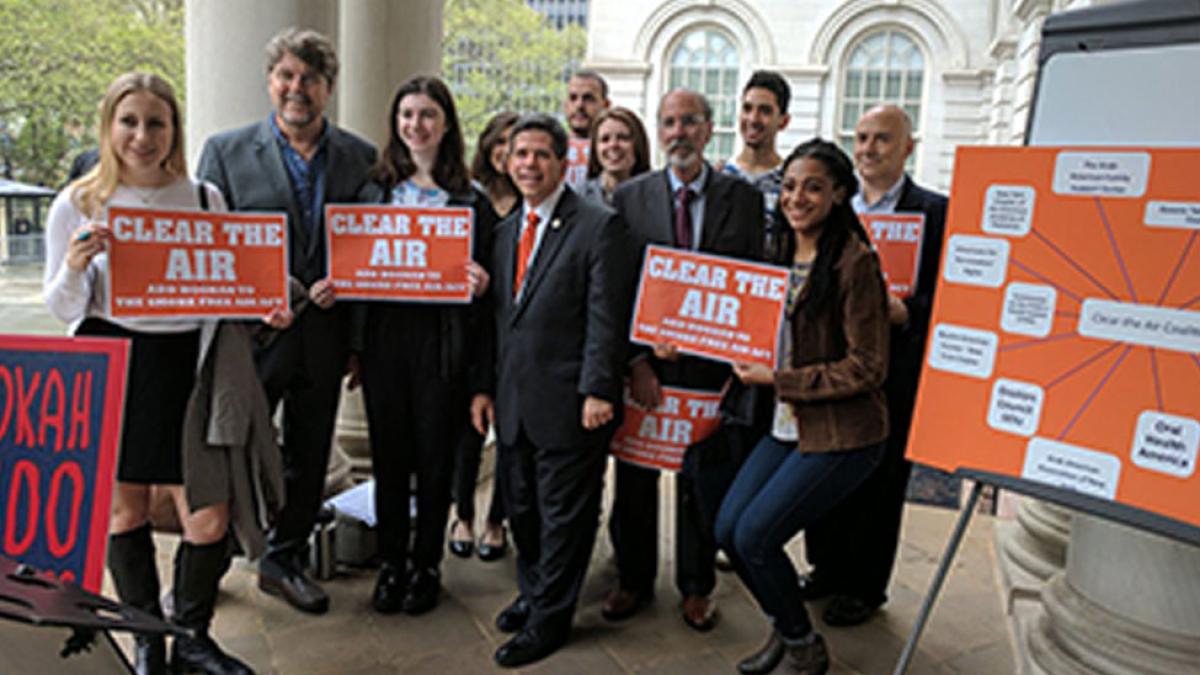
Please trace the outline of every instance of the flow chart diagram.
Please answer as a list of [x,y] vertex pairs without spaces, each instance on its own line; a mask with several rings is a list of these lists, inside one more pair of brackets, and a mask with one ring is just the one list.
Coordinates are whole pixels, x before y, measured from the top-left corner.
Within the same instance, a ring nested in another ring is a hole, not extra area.
[[957,155],[939,281],[909,450],[910,459],[949,470],[968,468],[1046,484],[1127,505],[1200,526],[1200,479],[1195,472],[1200,435],[1200,211],[1200,151],[1181,149],[1072,149],[1022,148],[962,148]]

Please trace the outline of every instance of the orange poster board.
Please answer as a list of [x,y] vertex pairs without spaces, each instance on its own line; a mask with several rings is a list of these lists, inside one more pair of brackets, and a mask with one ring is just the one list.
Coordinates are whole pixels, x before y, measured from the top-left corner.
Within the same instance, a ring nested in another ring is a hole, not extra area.
[[473,211],[467,207],[408,207],[357,204],[353,205],[327,205],[326,210],[328,273],[340,299],[468,303],[470,298],[466,265],[471,258],[473,227]]
[[1200,150],[1143,149],[975,148],[958,149],[942,263],[908,457],[948,470],[971,469],[1031,482],[1127,506],[1195,526],[1200,524],[1200,475],[1195,471],[1200,432],[1200,222]]
[[571,137],[568,144],[567,167],[565,182],[574,187],[581,185],[587,178],[587,173],[590,150],[590,140]]
[[648,345],[671,343],[682,352],[728,362],[759,362],[774,368],[789,276],[788,269],[719,256],[689,252],[650,244],[646,249],[630,333],[631,340]]
[[858,216],[871,239],[880,260],[882,271],[890,293],[902,298],[911,297],[919,272],[919,263],[924,224],[924,213],[863,213]]
[[273,309],[288,307],[288,262],[286,214],[225,212],[184,209],[167,210],[112,206],[107,210],[107,223],[113,234],[108,252],[108,294],[110,315],[117,318],[154,317],[198,318],[260,318]]
[[651,411],[634,403],[626,386],[623,423],[616,433],[610,445],[612,454],[620,460],[648,468],[663,469],[677,472],[681,469],[686,448],[703,440],[716,431],[720,423],[720,392],[710,392],[662,386],[662,400],[657,408]]

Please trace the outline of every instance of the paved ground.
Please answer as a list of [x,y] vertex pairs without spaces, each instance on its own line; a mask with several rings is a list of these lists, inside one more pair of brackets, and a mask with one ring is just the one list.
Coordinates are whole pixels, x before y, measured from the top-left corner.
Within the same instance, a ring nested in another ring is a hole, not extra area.
[[[260,673],[331,675],[365,675],[379,673],[431,673],[437,675],[494,671],[491,654],[504,638],[492,625],[493,615],[513,598],[515,584],[513,557],[494,563],[448,558],[443,566],[445,593],[440,607],[422,618],[377,616],[367,602],[374,580],[373,569],[346,569],[325,585],[334,602],[329,614],[318,617],[303,615],[257,590],[252,566],[239,562],[226,578],[214,630],[219,642],[247,660]],[[673,516],[667,509],[660,515],[664,536],[656,604],[628,622],[610,625],[599,616],[602,597],[616,580],[606,535],[600,535],[571,643],[553,657],[524,671],[532,673],[652,673],[697,675],[734,672],[737,659],[756,648],[766,634],[766,622],[735,576],[720,574],[718,590],[722,622],[708,635],[687,629],[678,616],[672,578],[670,535]],[[909,672],[933,675],[999,675],[1016,672],[992,549],[992,517],[976,516]],[[854,629],[822,628],[835,660],[834,674],[891,674],[956,517],[952,510],[910,505],[889,605],[870,622]],[[62,334],[63,326],[45,313],[40,301],[40,270],[0,267],[0,332]],[[167,580],[175,537],[159,535],[160,575]],[[788,548],[796,561],[804,560],[799,539]],[[662,492],[664,504],[674,503],[668,483]],[[821,603],[811,608],[819,616]]]

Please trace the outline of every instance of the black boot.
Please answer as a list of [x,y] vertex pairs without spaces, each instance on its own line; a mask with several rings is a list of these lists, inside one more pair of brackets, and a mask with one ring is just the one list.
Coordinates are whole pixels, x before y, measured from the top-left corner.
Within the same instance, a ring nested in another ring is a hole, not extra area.
[[[108,564],[119,598],[122,602],[160,618],[162,614],[158,599],[160,587],[154,555],[154,546],[149,523],[138,528],[109,536]],[[148,635],[136,634],[135,639],[135,672],[139,675],[164,675],[167,671],[165,643],[162,635]]]
[[228,547],[225,539],[215,543],[202,545],[181,542],[178,553],[179,561],[174,587],[174,619],[176,623],[193,631],[193,638],[178,637],[173,641],[171,655],[171,669],[177,673],[201,672],[211,675],[253,675],[253,671],[238,659],[222,651],[207,633],[212,618],[220,580],[225,571]]

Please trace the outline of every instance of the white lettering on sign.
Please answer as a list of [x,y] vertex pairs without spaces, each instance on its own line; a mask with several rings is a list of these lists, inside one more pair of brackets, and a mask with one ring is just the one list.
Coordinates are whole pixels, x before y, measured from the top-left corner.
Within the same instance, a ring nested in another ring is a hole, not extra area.
[[174,248],[169,251],[165,279],[183,281],[236,281],[235,258],[233,251],[218,249],[194,249]]
[[1131,456],[1133,463],[1141,468],[1188,479],[1194,474],[1200,440],[1200,423],[1193,419],[1172,415],[1157,411],[1148,410],[1140,413],[1131,448]]
[[227,245],[235,246],[275,247],[283,244],[283,225],[279,223],[261,223],[228,221],[222,224],[222,230],[225,236]]
[[738,323],[738,312],[740,308],[740,301],[736,296],[721,294],[695,289],[688,289],[679,310],[679,316],[686,318],[691,318],[717,324],[736,327]]
[[1144,196],[1152,158],[1145,152],[1107,153],[1073,152],[1060,152],[1056,158],[1053,189],[1056,194],[1080,196],[1131,198]]
[[1113,455],[1041,437],[1033,437],[1028,442],[1021,478],[1111,500],[1115,498],[1120,475],[1121,460]]
[[329,227],[337,235],[366,235],[370,236],[389,235],[395,235],[406,236],[411,234],[410,221],[408,214],[372,213],[374,212],[358,213],[335,212],[329,219]]
[[1025,436],[1032,436],[1038,428],[1044,395],[1043,389],[1035,384],[1002,378],[998,378],[993,385],[987,420],[989,426],[998,430]]
[[919,232],[922,224],[918,222],[891,220],[879,218],[870,221],[873,241],[884,241],[916,243],[920,240]]
[[987,190],[981,227],[983,231],[992,234],[1024,236],[1030,232],[1036,195],[1035,189],[1029,186],[1011,185],[990,185]]
[[1056,306],[1057,292],[1052,286],[1015,282],[1011,282],[1006,289],[1001,318],[1001,326],[1006,332],[1045,338],[1051,331]]
[[998,341],[998,335],[992,332],[943,323],[934,326],[928,358],[929,365],[936,369],[970,376],[982,379],[990,378],[993,370]]
[[179,243],[203,245],[214,245],[212,222],[197,220],[162,218],[156,218],[149,222],[142,216],[122,216],[112,218],[110,224],[114,237],[119,241],[131,241],[143,243]]
[[1200,229],[1200,203],[1192,202],[1150,201],[1146,205],[1144,221],[1147,226],[1191,229]]
[[1079,334],[1088,337],[1160,348],[1192,354],[1200,354],[1200,311],[1175,309],[1156,306],[1088,298],[1082,304],[1077,327]]
[[718,290],[725,290],[727,286],[728,271],[722,267],[687,260],[677,261],[666,257],[652,256],[647,261],[648,273],[651,278],[659,278],[691,285]]
[[949,239],[944,275],[947,281],[963,284],[997,288],[1004,283],[1010,247],[1008,240],[967,235],[953,235]]
[[368,264],[373,267],[396,267],[419,268],[427,267],[427,242],[420,240],[394,239],[378,239],[373,242],[371,257]]

